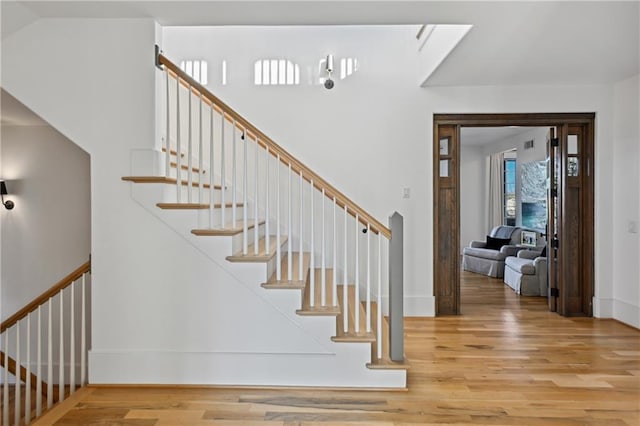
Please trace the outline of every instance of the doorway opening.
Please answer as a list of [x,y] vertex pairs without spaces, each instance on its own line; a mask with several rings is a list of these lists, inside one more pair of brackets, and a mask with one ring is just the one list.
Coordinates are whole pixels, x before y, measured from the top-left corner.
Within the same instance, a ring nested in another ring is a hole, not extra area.
[[[538,228],[539,235],[545,237],[548,243],[548,267],[546,289],[549,309],[565,316],[591,316],[594,290],[593,255],[594,221],[593,217],[594,125],[595,113],[547,113],[537,114],[434,114],[434,243],[434,292],[437,315],[461,314],[460,284],[462,260],[461,251],[461,216],[469,213],[468,207],[462,208],[461,192],[462,138],[474,128],[497,127],[511,129],[530,127],[547,130],[548,134],[543,141],[546,176],[544,187],[546,198],[545,208],[538,190],[538,200],[529,201],[523,206],[522,195],[515,194],[516,210],[520,212],[520,228]],[[506,224],[513,209],[513,199],[506,201],[503,187],[502,223]],[[547,226],[541,230],[540,210],[546,211]],[[523,222],[522,210],[527,210],[527,221]],[[523,172],[516,167],[516,177]],[[523,142],[531,144],[530,139]],[[486,228],[490,222],[487,217]],[[533,234],[524,234],[529,238]]]
[[[461,127],[460,132],[460,236],[462,263],[461,288],[461,313],[466,314],[471,305],[477,303],[484,289],[478,285],[486,285],[498,292],[510,290],[517,295],[515,300],[519,300],[520,296],[542,296],[546,305],[547,264],[546,257],[541,256],[546,245],[547,203],[546,181],[547,177],[546,145],[549,129],[545,127],[508,126],[504,127]],[[510,240],[497,250],[485,247],[497,226],[501,235],[508,231]],[[523,230],[528,241],[523,243]],[[511,257],[507,266],[505,259]]]

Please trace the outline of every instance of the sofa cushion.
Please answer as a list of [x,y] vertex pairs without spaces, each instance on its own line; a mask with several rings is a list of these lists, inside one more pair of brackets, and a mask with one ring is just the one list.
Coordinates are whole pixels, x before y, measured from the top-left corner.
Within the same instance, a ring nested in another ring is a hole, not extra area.
[[487,234],[485,248],[490,249],[496,250],[500,250],[502,246],[507,245],[510,243],[511,239],[509,238],[495,238],[488,235]]
[[506,258],[505,262],[506,266],[524,275],[535,275],[535,269],[534,262],[529,259],[510,256]]
[[499,251],[491,249],[483,248],[465,247],[463,250],[463,254],[465,255],[483,258],[489,260],[504,261],[507,255]]

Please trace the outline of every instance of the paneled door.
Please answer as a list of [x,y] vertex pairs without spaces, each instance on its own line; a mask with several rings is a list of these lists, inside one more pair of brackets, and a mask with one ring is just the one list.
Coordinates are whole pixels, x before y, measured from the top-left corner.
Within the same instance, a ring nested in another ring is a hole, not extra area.
[[593,174],[594,166],[594,113],[534,113],[530,114],[434,114],[433,164],[433,194],[434,216],[433,239],[434,291],[436,315],[455,315],[460,314],[460,157],[460,127],[496,127],[507,126],[552,127],[549,133],[547,150],[549,166],[548,171],[548,260],[549,268],[548,283],[549,309],[565,316],[592,316],[592,300],[594,292],[594,186]]

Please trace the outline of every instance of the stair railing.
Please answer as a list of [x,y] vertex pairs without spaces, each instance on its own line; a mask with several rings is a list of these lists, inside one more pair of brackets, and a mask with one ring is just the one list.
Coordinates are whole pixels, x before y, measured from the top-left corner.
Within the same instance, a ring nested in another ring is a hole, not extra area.
[[[166,178],[175,178],[177,203],[208,210],[208,228],[242,228],[242,255],[250,254],[250,240],[254,240],[252,254],[276,252],[275,272],[277,281],[282,281],[286,271],[287,281],[303,280],[305,250],[310,251],[309,306],[320,311],[339,306],[338,285],[343,284],[343,333],[372,334],[372,299],[377,299],[377,340],[380,347],[382,340],[382,298],[387,296],[388,247],[392,231],[292,155],[157,50],[156,65],[165,73],[165,92],[166,126],[163,146]],[[358,290],[352,303],[348,295],[348,285],[355,285]],[[259,246],[261,217],[264,221],[264,246]],[[360,306],[364,306],[365,318],[360,318]],[[383,355],[379,348],[377,357]],[[286,254],[286,263],[281,261]]]
[[[57,402],[64,400],[66,394],[72,394],[87,383],[87,326],[88,318],[87,307],[88,287],[90,283],[90,260],[79,267],[16,313],[1,323],[0,328],[0,364],[3,368],[2,383],[2,412],[0,426],[30,424],[33,419],[41,415],[44,409],[49,409]],[[10,382],[15,379],[13,407],[10,407]],[[78,355],[80,359],[79,368],[79,378],[76,374],[78,366],[76,362]],[[35,389],[35,405],[30,397]],[[79,344],[75,341],[77,337],[81,338]],[[53,373],[57,368],[57,379]],[[76,309],[80,309],[80,314],[76,314]],[[31,351],[35,344],[35,354]],[[46,350],[46,360],[42,359]],[[68,361],[68,368],[64,365]],[[24,385],[24,398],[22,393]]]

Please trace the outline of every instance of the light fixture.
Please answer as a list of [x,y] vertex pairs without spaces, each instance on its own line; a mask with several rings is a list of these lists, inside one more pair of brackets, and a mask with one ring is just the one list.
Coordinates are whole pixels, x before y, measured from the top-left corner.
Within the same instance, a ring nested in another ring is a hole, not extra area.
[[2,180],[0,182],[0,198],[2,202],[2,203],[7,210],[9,210],[13,209],[15,205],[13,201],[9,200],[5,201],[4,196],[8,194],[5,182],[6,181]]
[[326,73],[327,72],[328,76],[324,83],[324,87],[327,89],[332,89],[334,86],[334,82],[331,78],[331,75],[333,71],[334,67],[334,59],[332,54],[328,54],[326,59],[325,68]]

